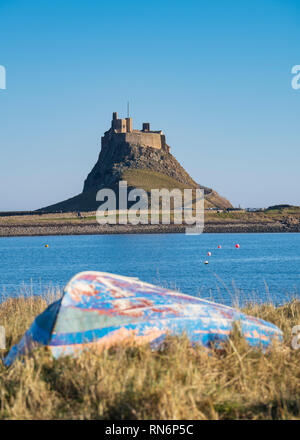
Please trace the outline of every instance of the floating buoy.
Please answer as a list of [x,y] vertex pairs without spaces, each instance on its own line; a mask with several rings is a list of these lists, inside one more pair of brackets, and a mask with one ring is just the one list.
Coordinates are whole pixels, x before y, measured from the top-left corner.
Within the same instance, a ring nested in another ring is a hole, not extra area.
[[207,252],[209,253],[206,255],[211,256],[211,252]]
[[48,248],[49,246],[50,245],[46,244],[45,247]]
[[240,245],[238,244],[235,245],[236,248],[240,248]]
[[218,245],[218,249],[221,249],[221,245]]
[[207,259],[204,263],[204,264],[208,264],[208,263]]

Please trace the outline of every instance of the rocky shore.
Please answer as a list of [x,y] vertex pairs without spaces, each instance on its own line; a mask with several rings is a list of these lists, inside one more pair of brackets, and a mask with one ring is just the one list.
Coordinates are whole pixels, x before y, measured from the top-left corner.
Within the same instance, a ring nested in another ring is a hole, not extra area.
[[[30,224],[0,225],[0,237],[29,236],[67,235],[119,234],[123,234],[180,233],[185,233],[185,225],[100,225],[96,223],[81,223],[42,224]],[[255,223],[239,224],[235,223],[214,224],[206,223],[204,230],[205,233],[268,233],[291,232],[300,232],[300,225],[286,225],[278,222],[264,224]]]

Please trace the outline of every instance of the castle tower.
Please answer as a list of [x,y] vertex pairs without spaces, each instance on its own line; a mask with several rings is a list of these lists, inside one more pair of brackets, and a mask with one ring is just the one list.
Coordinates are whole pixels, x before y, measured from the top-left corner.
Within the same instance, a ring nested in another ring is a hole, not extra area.
[[114,111],[113,116],[112,122],[110,127],[118,133],[126,133],[127,129],[127,121],[124,119],[118,119],[118,113]]
[[128,117],[126,119],[126,130],[127,132],[131,132],[133,131],[132,126],[132,118]]
[[150,131],[150,123],[143,123],[142,127],[142,131]]

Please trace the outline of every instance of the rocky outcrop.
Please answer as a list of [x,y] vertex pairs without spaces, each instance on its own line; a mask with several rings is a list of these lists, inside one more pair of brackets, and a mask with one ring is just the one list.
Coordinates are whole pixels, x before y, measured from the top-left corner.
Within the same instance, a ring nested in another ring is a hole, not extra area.
[[[146,170],[153,173],[150,184],[151,188],[159,188],[159,176],[167,176],[173,181],[170,185],[176,188],[178,183],[187,188],[203,188],[208,206],[223,209],[232,207],[229,201],[223,198],[217,193],[211,189],[197,184],[184,169],[170,152],[170,147],[165,144],[165,149],[152,148],[126,142],[123,137],[113,134],[109,130],[102,139],[102,147],[97,162],[85,180],[82,193],[70,199],[42,209],[43,212],[66,211],[91,211],[96,210],[99,204],[96,201],[96,192],[102,188],[113,188],[117,193],[119,181],[124,179],[123,175],[130,170]],[[144,189],[143,182],[139,182],[139,187]],[[130,190],[130,181],[128,186]]]
[[182,167],[172,154],[166,151],[148,147],[142,147],[138,145],[132,145],[128,143],[118,143],[113,138],[109,144],[103,145],[97,162],[85,181],[84,184],[83,192],[91,190],[93,187],[112,186],[121,179],[125,171],[129,169],[145,169],[150,170],[164,174],[174,179],[179,182],[194,188],[198,186],[197,184]]

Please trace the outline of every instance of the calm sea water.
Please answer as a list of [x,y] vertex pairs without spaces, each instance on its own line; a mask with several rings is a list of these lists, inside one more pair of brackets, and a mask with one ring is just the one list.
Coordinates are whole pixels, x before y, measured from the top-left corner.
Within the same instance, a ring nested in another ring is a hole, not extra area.
[[[300,234],[205,234],[197,236],[188,236],[183,234],[147,235],[109,235],[0,238],[0,292],[6,296],[17,296],[24,284],[32,287],[34,294],[40,294],[48,286],[63,287],[74,274],[87,270],[97,270],[138,277],[142,280],[181,290],[182,292],[207,298],[230,305],[238,295],[241,304],[246,300],[267,301],[271,298],[277,304],[283,303],[292,297],[300,296]],[[235,248],[236,243],[240,243],[240,249]],[[207,256],[208,251],[212,252],[212,257]],[[209,264],[205,265],[204,260],[209,260]],[[50,244],[47,249],[44,244]],[[223,248],[218,249],[219,243]]]

